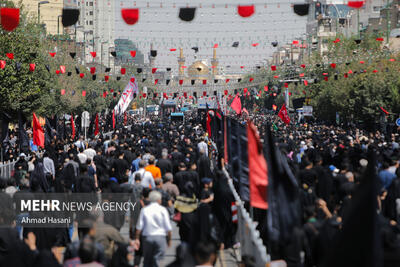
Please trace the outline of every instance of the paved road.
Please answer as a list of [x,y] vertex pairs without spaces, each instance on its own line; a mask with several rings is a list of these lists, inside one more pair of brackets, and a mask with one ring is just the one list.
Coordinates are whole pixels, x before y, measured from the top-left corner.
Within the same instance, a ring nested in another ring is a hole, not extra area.
[[[179,234],[178,231],[179,231],[176,225],[176,223],[172,222],[173,230],[172,239],[172,243],[171,247],[167,248],[167,250],[164,258],[160,264],[160,266],[166,266],[170,263],[174,261],[175,259],[176,248],[179,246],[180,242]],[[238,267],[237,262],[234,256],[235,252],[231,249],[227,249],[229,250],[224,250],[223,255],[220,257],[223,259],[222,264],[219,260],[216,265],[218,267]],[[121,229],[121,233],[127,240],[129,236],[129,232],[127,224],[126,223]]]

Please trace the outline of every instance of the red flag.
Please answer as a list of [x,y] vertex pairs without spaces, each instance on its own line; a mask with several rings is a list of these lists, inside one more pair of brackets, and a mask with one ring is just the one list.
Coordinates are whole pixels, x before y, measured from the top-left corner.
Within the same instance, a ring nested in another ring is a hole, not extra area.
[[97,136],[99,132],[99,116],[97,112],[95,119],[95,128],[94,135]]
[[63,75],[66,71],[66,67],[64,65],[60,65],[60,70]]
[[285,104],[283,104],[278,114],[278,115],[282,120],[285,124],[289,124],[290,122],[290,118],[287,112],[287,110]]
[[136,51],[132,51],[134,50],[130,51],[130,53],[131,57],[135,57],[136,55]]
[[136,23],[138,21],[139,17],[139,9],[135,8],[131,9],[121,9],[121,15],[123,19],[128,25],[132,25]]
[[72,114],[70,120],[71,124],[72,134],[72,139],[76,138],[75,137],[75,125],[73,117],[73,116]]
[[65,95],[65,91],[66,93],[65,89],[61,89],[61,95]]
[[247,126],[248,150],[249,179],[250,201],[250,205],[257,208],[262,209],[268,209],[267,197],[268,175],[268,171],[267,164],[262,151],[263,151],[262,146],[258,132],[254,124],[249,120]]
[[386,110],[381,106],[380,108],[385,114],[387,117],[389,114],[390,113]]
[[209,137],[211,137],[212,132],[211,131],[211,118],[209,112],[211,111],[208,111],[207,114],[206,129]]
[[240,16],[243,17],[249,17],[253,15],[255,11],[255,9],[254,5],[243,6],[239,5],[237,7],[237,11]]
[[94,59],[97,55],[97,53],[93,51],[94,52],[90,52],[91,55]]
[[3,7],[5,8],[1,8],[0,12],[1,22],[2,27],[7,31],[13,31],[19,24],[20,16],[20,12],[19,8],[7,8]]
[[364,1],[348,1],[348,6],[352,8],[356,8],[356,9],[360,8],[364,5]]
[[241,101],[239,96],[237,94],[231,104],[231,108],[238,114],[240,114],[242,109]]
[[127,112],[125,112],[124,115],[124,125],[128,124],[127,123]]
[[44,147],[44,132],[37,117],[35,113],[33,113],[33,144],[38,146],[40,147]]
[[31,71],[32,73],[35,69],[35,63],[30,63],[29,66],[30,73]]
[[115,110],[113,110],[112,115],[112,124],[114,130],[115,128]]
[[6,61],[4,60],[0,60],[0,69],[4,69],[6,65]]

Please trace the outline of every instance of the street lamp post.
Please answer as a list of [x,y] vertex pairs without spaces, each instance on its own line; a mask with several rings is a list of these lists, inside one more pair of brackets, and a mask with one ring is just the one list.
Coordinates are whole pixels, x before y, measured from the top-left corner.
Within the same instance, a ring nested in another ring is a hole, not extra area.
[[57,20],[57,34],[59,38],[60,32],[60,18],[62,18],[62,15],[58,15]]
[[48,2],[50,1],[40,1],[38,4],[38,24],[40,24],[40,6],[46,4],[50,3]]
[[105,44],[109,42],[107,41],[103,42],[101,42],[101,53],[100,58],[101,62],[100,63],[102,69],[103,63],[103,44]]

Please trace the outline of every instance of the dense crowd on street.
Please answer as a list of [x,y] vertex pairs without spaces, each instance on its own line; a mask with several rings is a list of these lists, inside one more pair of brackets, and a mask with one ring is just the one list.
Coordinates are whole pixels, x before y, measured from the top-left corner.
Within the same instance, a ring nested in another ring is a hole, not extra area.
[[[11,220],[8,227],[0,227],[0,266],[140,266],[158,266],[171,242],[172,232],[176,223],[181,243],[176,252],[176,260],[168,266],[213,266],[218,259],[220,250],[239,246],[236,234],[237,226],[232,220],[231,205],[235,200],[228,184],[228,178],[224,173],[223,149],[216,152],[207,134],[203,119],[193,115],[187,117],[184,124],[156,118],[136,121],[132,121],[129,129],[122,127],[113,132],[112,138],[95,137],[85,140],[81,134],[76,140],[64,141],[56,137],[47,145],[42,155],[37,154],[34,145],[30,147],[30,157],[14,149],[19,141],[10,133],[10,149],[6,153],[6,160],[18,158],[12,178],[0,180],[0,189],[4,192],[1,203],[12,203],[12,198],[19,191],[38,192],[75,192],[80,193],[117,192],[128,192],[138,208],[130,214],[125,214],[121,220],[107,214],[91,214],[90,218],[66,228],[46,229],[41,228],[19,229]],[[267,123],[274,123],[272,129],[277,147],[286,158],[298,182],[298,208],[301,218],[289,239],[272,245],[268,240],[264,213],[255,211],[254,218],[258,223],[258,228],[273,260],[284,259],[290,267],[304,267],[323,266],[335,242],[335,236],[342,231],[343,219],[368,165],[368,151],[374,149],[377,153],[377,164],[380,189],[377,195],[380,236],[384,252],[384,267],[400,266],[400,201],[400,138],[397,132],[391,133],[305,123],[292,123],[288,125],[278,122],[270,115],[249,114],[250,118],[260,130],[260,137],[264,136]],[[255,266],[251,256],[243,254],[241,266]],[[125,237],[120,233],[126,221],[129,228],[129,236]],[[242,123],[246,123],[245,119],[235,118]]]

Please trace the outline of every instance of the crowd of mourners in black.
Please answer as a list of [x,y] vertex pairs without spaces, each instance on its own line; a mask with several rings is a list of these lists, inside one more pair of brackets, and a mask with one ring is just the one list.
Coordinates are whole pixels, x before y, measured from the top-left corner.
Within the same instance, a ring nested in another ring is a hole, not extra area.
[[[34,153],[30,159],[20,154],[12,178],[0,180],[2,205],[10,205],[18,192],[79,192],[83,193],[126,192],[132,195],[131,199],[139,208],[129,215],[129,240],[122,237],[120,231],[125,222],[125,214],[118,216],[114,214],[96,214],[78,224],[79,239],[73,237],[70,228],[44,228],[18,229],[13,221],[5,221],[9,214],[0,215],[0,221],[10,227],[0,227],[0,266],[138,266],[143,258],[146,266],[146,247],[138,246],[134,240],[142,239],[135,230],[141,210],[151,204],[150,193],[157,190],[161,195],[161,205],[166,208],[171,219],[177,223],[181,244],[177,249],[176,260],[168,266],[212,266],[218,258],[218,250],[239,246],[235,235],[237,226],[232,220],[231,205],[235,200],[228,184],[228,180],[223,171],[222,151],[216,152],[208,139],[203,121],[198,116],[187,116],[184,124],[156,118],[133,122],[131,129],[121,128],[113,133],[111,140],[104,138],[92,138],[88,143],[81,138],[68,142],[55,138],[46,148],[42,157]],[[332,246],[336,234],[341,231],[343,215],[350,203],[368,164],[367,151],[373,147],[378,153],[378,176],[382,189],[377,199],[385,266],[400,266],[400,229],[398,224],[400,217],[400,149],[398,133],[382,133],[313,124],[292,123],[289,127],[276,122],[273,130],[278,147],[287,158],[300,186],[299,201],[303,220],[295,229],[290,240],[276,248],[268,247],[273,259],[284,259],[290,267],[310,267],[322,265]],[[250,115],[263,136],[262,132],[267,121],[274,121],[269,115]],[[244,255],[240,266],[255,266],[253,258]],[[260,220],[257,225],[267,245],[264,222]],[[157,266],[158,257],[150,266]],[[58,247],[65,247],[65,252],[60,251]]]

